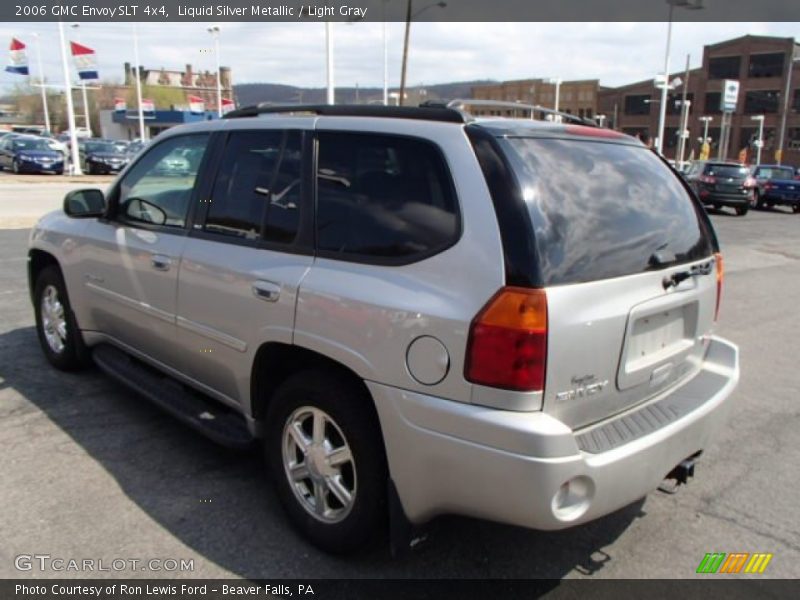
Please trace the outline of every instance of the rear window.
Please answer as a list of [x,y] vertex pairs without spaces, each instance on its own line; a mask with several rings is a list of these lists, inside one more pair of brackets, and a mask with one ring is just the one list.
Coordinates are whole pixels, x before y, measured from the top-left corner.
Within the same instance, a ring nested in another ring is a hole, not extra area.
[[736,165],[718,165],[710,164],[705,166],[704,175],[733,178],[746,178],[748,174],[747,168]]
[[643,147],[592,141],[540,138],[505,138],[500,141],[517,176],[532,222],[540,271],[544,285],[578,283],[628,275],[703,258],[712,254],[712,242],[699,216],[698,209],[676,176],[650,151]]
[[758,178],[773,179],[793,179],[794,175],[794,171],[792,168],[776,167],[762,167],[757,169],[756,174]]

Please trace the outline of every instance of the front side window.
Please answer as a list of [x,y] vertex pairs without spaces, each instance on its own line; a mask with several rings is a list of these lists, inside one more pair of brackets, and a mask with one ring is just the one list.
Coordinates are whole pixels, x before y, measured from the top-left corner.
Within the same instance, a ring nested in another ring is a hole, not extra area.
[[366,134],[323,132],[319,134],[319,152],[317,176],[318,199],[317,244],[320,250],[365,258],[411,259],[443,249],[455,241],[459,232],[458,208],[448,168],[439,150],[430,142],[404,137]]
[[230,133],[218,175],[214,185],[210,204],[204,226],[204,231],[253,240],[262,238],[267,241],[288,244],[294,241],[300,224],[300,201],[302,166],[301,134],[297,131],[243,131]]
[[185,227],[189,205],[202,158],[208,143],[208,134],[203,133],[170,138],[150,148],[124,177],[119,186],[118,216],[121,220],[132,223],[144,223],[179,228]]

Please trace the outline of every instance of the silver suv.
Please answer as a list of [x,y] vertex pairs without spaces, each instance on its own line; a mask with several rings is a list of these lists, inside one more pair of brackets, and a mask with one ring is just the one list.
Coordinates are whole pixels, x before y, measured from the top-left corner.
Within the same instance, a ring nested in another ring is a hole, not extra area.
[[63,210],[44,216],[30,235],[29,276],[39,338],[47,360],[59,369],[76,369],[91,360],[103,370],[218,442],[243,448],[260,438],[275,488],[293,524],[317,545],[331,551],[353,550],[390,527],[395,540],[410,538],[416,527],[443,513],[468,515],[536,529],[561,529],[600,517],[643,497],[668,477],[684,482],[724,417],[739,374],[737,347],[713,335],[724,273],[713,226],[683,180],[659,157],[630,136],[573,122],[473,118],[463,110],[443,107],[329,107],[245,108],[220,121],[176,127],[160,135],[106,190],[78,190],[66,195]]

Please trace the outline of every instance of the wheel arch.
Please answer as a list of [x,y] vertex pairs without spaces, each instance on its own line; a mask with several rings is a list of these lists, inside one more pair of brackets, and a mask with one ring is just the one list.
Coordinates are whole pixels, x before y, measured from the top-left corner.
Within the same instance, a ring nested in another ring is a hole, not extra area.
[[363,379],[354,371],[344,364],[316,351],[301,346],[279,342],[266,342],[260,346],[256,353],[252,368],[250,382],[250,413],[259,431],[263,429],[272,396],[279,386],[291,376],[298,372],[306,370],[319,370],[331,372],[359,387],[370,401],[371,408],[374,412],[376,420],[379,424],[377,412],[372,396]]
[[61,271],[63,277],[63,271],[60,264],[55,256],[49,252],[38,248],[31,248],[28,254],[28,284],[31,301],[34,302],[34,291],[37,278],[43,269],[50,266],[54,266]]

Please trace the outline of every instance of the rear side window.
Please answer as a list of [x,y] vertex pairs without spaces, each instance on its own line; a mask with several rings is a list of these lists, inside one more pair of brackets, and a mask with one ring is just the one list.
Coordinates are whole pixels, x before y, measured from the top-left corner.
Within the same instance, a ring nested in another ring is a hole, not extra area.
[[319,250],[351,260],[409,262],[444,249],[457,239],[459,227],[457,204],[449,172],[440,151],[432,143],[407,137],[348,133],[320,132],[317,183],[318,194],[317,245]]
[[517,176],[533,225],[536,252],[544,285],[578,283],[628,275],[707,257],[712,253],[712,242],[699,218],[698,209],[676,176],[650,151],[642,147],[592,141],[543,138],[507,138],[499,140]]

